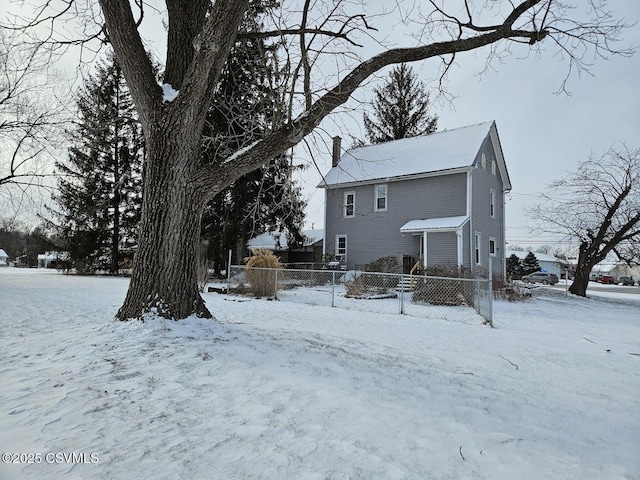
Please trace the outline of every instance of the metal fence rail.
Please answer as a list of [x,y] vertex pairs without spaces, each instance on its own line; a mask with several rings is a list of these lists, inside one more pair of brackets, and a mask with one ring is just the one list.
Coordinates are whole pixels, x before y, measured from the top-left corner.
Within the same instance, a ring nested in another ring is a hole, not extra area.
[[248,268],[244,266],[232,266],[228,273],[228,291],[232,293],[273,297],[284,301],[379,313],[396,313],[425,318],[436,318],[472,324],[492,323],[492,307],[491,280],[481,278],[457,278],[409,275],[355,271]]

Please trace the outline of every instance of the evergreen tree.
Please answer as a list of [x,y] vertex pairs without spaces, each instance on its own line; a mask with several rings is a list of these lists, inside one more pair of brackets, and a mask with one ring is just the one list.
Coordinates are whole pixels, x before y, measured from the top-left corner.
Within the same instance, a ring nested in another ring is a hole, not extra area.
[[534,253],[530,251],[522,261],[522,267],[523,275],[528,275],[532,273],[540,271],[540,267],[537,258]]
[[66,241],[66,246],[76,267],[81,271],[93,271],[99,268],[105,268],[114,273],[118,271],[121,247],[131,247],[136,241],[136,233],[140,219],[143,149],[143,136],[128,89],[113,54],[109,55],[96,69],[96,73],[86,80],[77,100],[79,120],[72,135],[73,146],[69,150],[68,161],[56,163],[59,191],[54,197],[59,206],[58,210],[50,209],[58,220],[51,222]]
[[519,279],[523,276],[523,272],[522,263],[517,255],[513,254],[507,258],[506,263],[506,268],[507,276],[512,279]]
[[364,113],[364,124],[368,140],[371,144],[375,144],[405,138],[430,134],[437,130],[438,115],[430,116],[428,112],[430,107],[429,95],[423,82],[417,80],[417,76],[411,67],[401,63],[390,72],[387,83],[381,88],[375,89],[374,112],[375,119],[371,119],[368,115]]
[[[301,190],[292,179],[292,173],[297,167],[293,166],[291,156],[284,154],[273,159],[263,167],[243,176],[222,192],[206,207],[202,220],[202,239],[208,243],[207,257],[213,260],[214,268],[218,273],[227,261],[229,248],[235,252],[235,261],[241,261],[246,243],[251,237],[264,231],[275,230],[287,232],[289,244],[302,241],[300,230],[304,220],[304,210],[306,203],[301,197]],[[228,59],[213,102],[210,108],[204,135],[204,156],[207,163],[215,164],[237,150],[262,138],[271,130],[282,124],[286,108],[283,93],[277,86],[278,69],[276,54],[278,45],[267,45],[263,39],[249,39],[238,41]],[[247,22],[255,21],[260,6],[247,16]]]

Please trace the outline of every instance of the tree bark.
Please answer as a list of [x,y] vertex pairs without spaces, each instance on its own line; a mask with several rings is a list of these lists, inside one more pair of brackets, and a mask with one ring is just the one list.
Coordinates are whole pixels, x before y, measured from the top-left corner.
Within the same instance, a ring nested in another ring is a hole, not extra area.
[[138,249],[134,257],[132,277],[125,301],[116,316],[121,320],[141,318],[150,313],[172,319],[181,319],[193,315],[206,318],[212,317],[199,292],[197,281],[197,249],[200,233],[200,220],[207,199],[194,182],[190,181],[192,174],[189,170],[199,152],[199,135],[182,133],[170,122],[166,122],[151,133],[145,171],[142,215],[138,241]]
[[593,246],[586,242],[582,242],[579,248],[579,253],[577,266],[575,274],[574,280],[569,288],[569,292],[579,296],[586,297],[586,291],[588,287],[590,273],[593,268],[603,257],[593,255]]
[[575,273],[574,279],[569,289],[570,293],[574,294],[579,296],[586,297],[586,293],[588,286],[589,280],[589,276],[591,269],[584,266],[582,268],[578,268]]

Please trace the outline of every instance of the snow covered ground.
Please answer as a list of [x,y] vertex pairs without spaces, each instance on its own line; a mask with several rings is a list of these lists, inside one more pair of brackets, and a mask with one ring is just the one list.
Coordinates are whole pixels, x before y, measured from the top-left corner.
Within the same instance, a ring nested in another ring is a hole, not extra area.
[[8,460],[31,460],[37,463],[0,465],[0,478],[200,479],[640,479],[640,355],[640,318],[640,295],[579,299],[549,288],[536,289],[535,299],[525,303],[495,302],[494,328],[413,317],[342,310],[328,307],[204,294],[218,320],[115,322],[112,318],[125,295],[128,279],[66,276],[49,271],[0,268],[0,423],[2,452],[32,454]]

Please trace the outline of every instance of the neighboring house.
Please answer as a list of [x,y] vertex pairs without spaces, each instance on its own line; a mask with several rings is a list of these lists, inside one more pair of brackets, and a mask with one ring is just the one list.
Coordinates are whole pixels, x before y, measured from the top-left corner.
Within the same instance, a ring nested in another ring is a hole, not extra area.
[[313,229],[309,230],[301,230],[304,240],[302,245],[289,246],[287,240],[287,232],[267,232],[253,238],[248,241],[247,246],[249,253],[254,249],[262,248],[273,251],[275,255],[279,257],[282,263],[321,263],[322,259],[324,230],[320,229]]
[[62,252],[50,251],[43,254],[38,254],[37,259],[37,264],[38,268],[57,268],[60,262],[68,261],[70,257],[68,252]]
[[[552,273],[558,276],[558,278],[563,278],[566,272],[566,269],[569,268],[569,262],[551,255],[534,252],[539,265],[542,272]],[[516,255],[522,262],[529,253],[528,251],[522,251],[506,250],[506,257],[508,258],[512,255]]]
[[333,167],[318,186],[325,189],[325,228],[324,251],[346,262],[349,269],[361,269],[377,258],[391,255],[396,256],[406,273],[421,259],[427,265],[463,266],[479,274],[486,274],[490,260],[495,274],[505,275],[505,261],[504,194],[512,189],[495,123],[492,121],[437,133],[352,149],[340,156],[340,139],[336,136],[333,147]]
[[637,281],[640,280],[640,264],[636,264],[632,263],[631,266],[623,262],[618,262],[609,273],[611,275],[617,280],[622,276],[632,276],[636,282]]
[[0,267],[7,266],[8,266],[8,254],[2,249],[0,249]]

